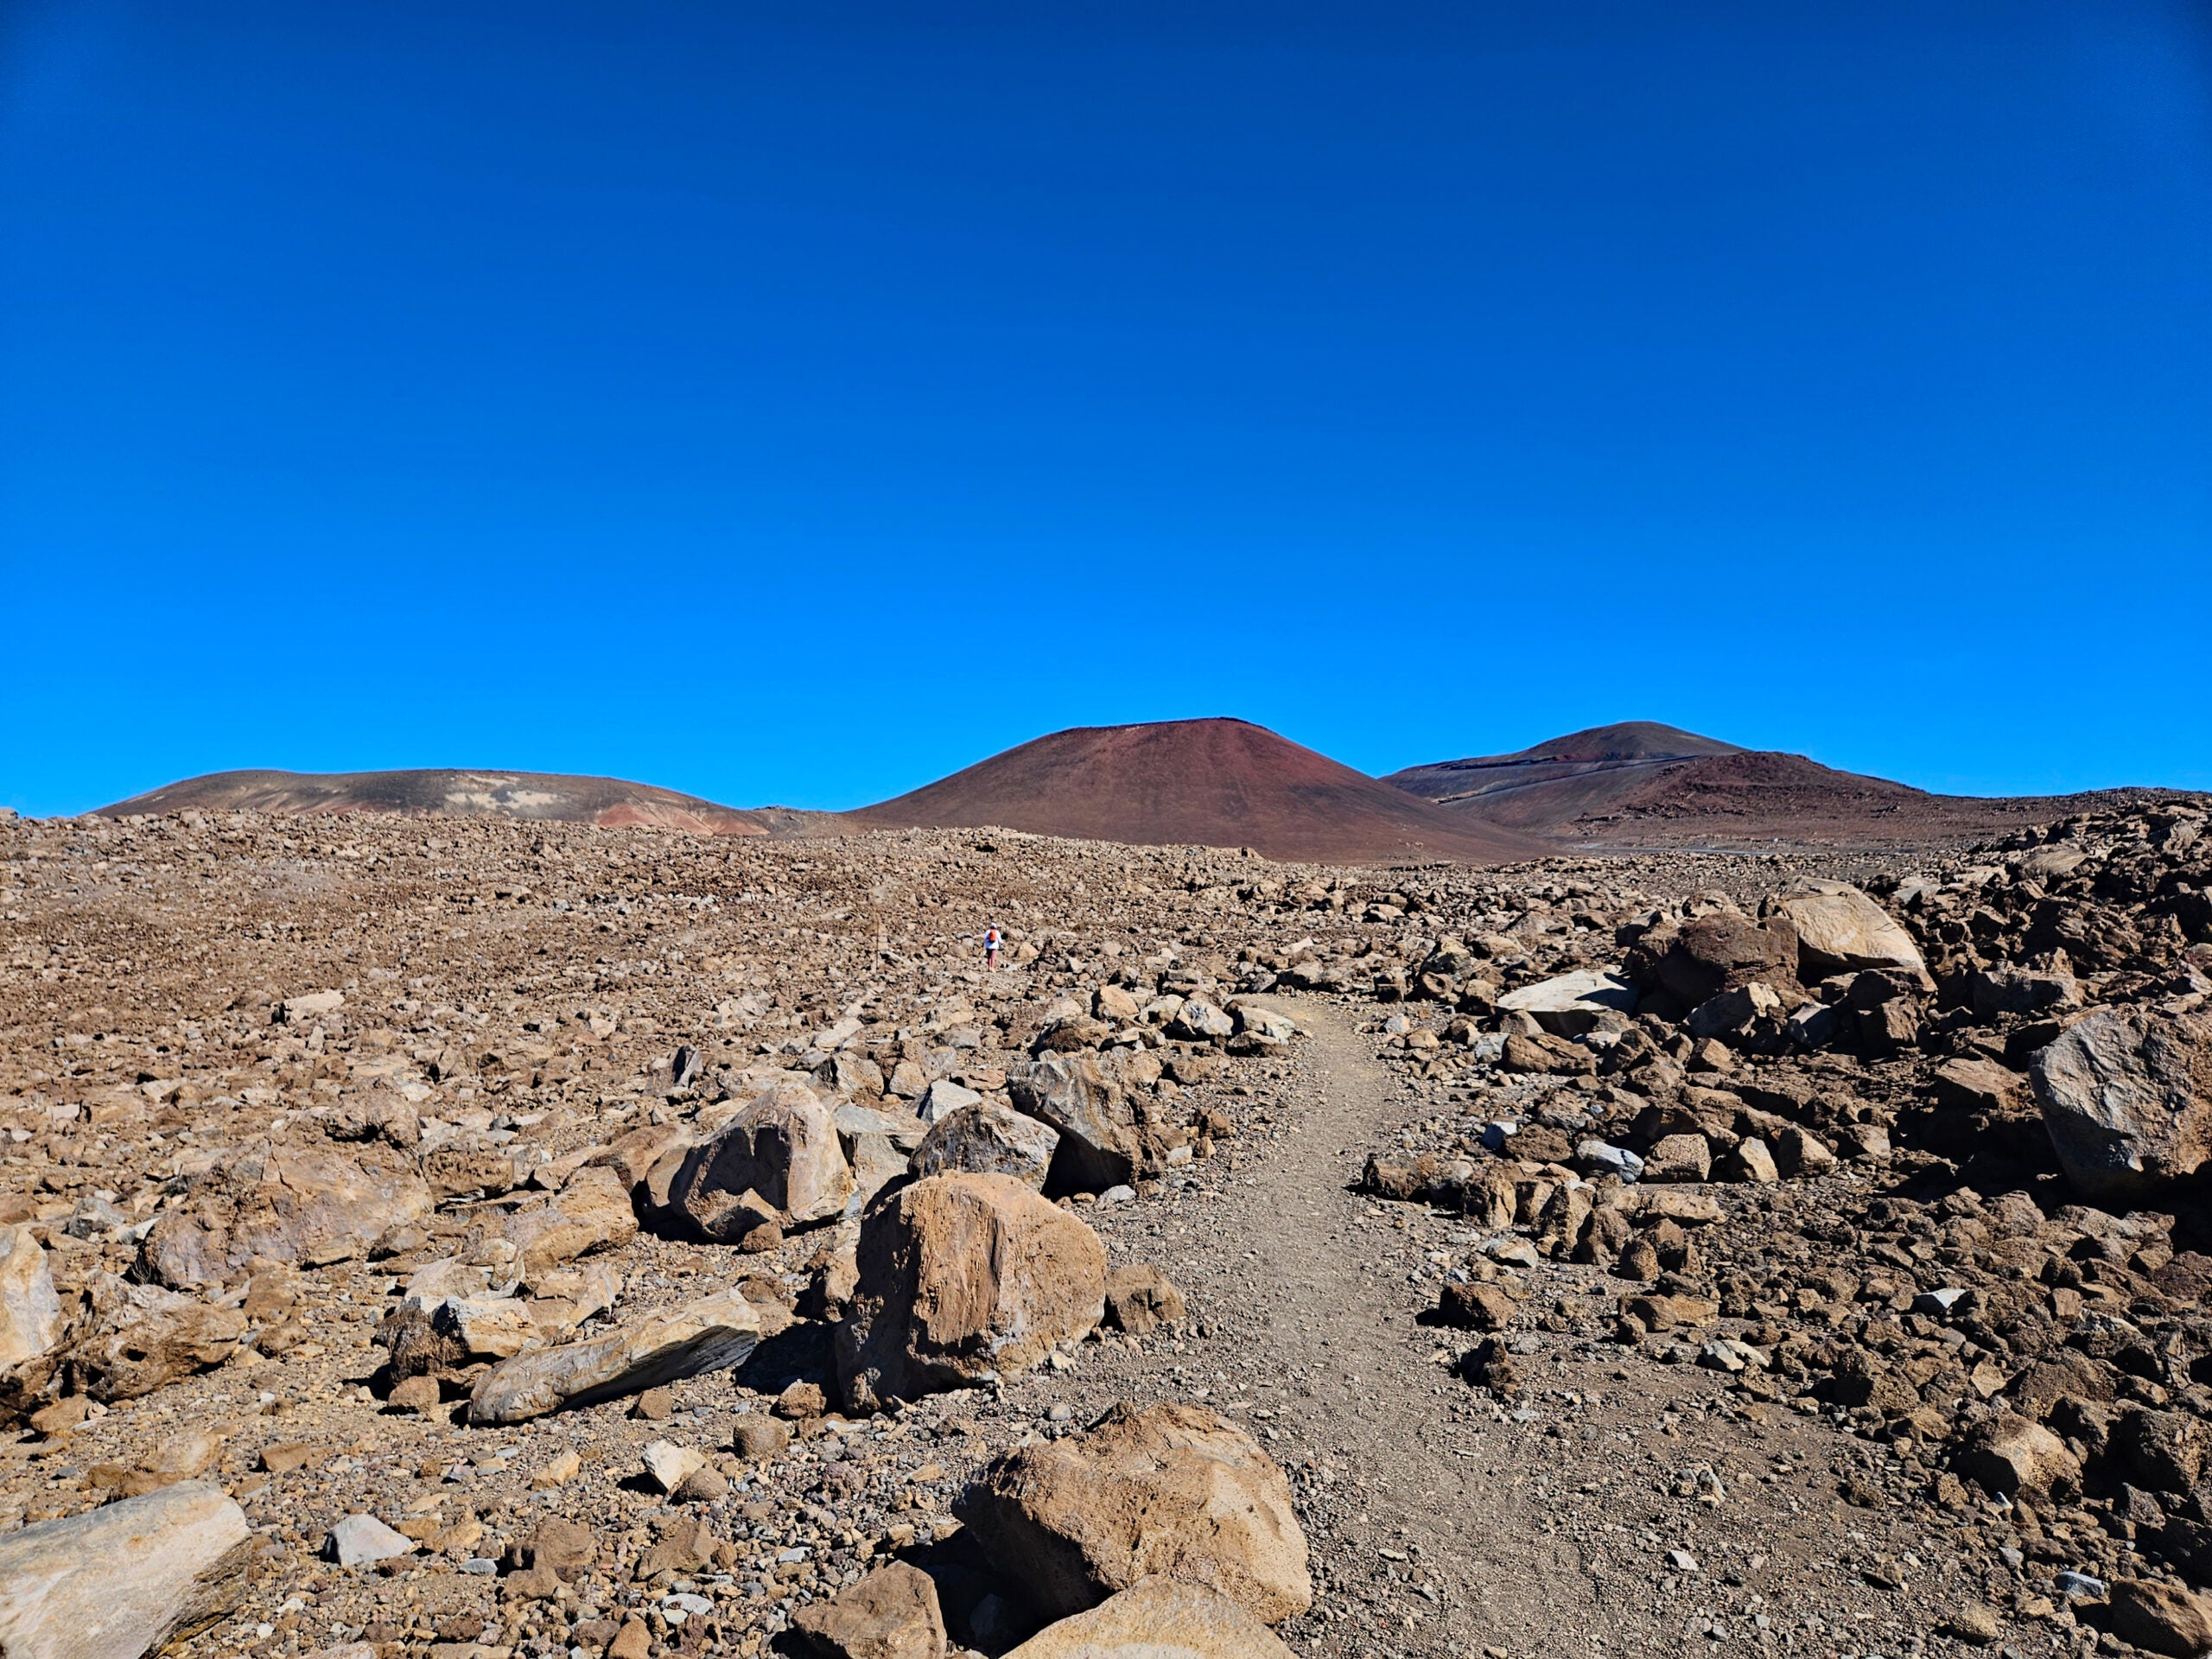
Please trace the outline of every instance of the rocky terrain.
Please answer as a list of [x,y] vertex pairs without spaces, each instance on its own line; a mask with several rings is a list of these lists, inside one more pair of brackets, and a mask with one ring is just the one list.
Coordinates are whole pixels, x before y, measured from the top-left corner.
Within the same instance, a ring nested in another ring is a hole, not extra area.
[[[2190,1654],[2212,1647],[2212,1339],[2200,1172],[2212,1149],[2212,843],[2202,801],[2077,815],[1974,848],[1910,855],[1569,857],[1500,868],[1285,865],[1229,850],[1054,841],[1003,829],[880,832],[802,841],[506,822],[200,812],[0,825],[0,1651],[491,1656],[1157,1652],[1506,1656],[1727,1648],[1893,1656],[1958,1648]],[[977,941],[996,924],[1007,960],[987,972]]]

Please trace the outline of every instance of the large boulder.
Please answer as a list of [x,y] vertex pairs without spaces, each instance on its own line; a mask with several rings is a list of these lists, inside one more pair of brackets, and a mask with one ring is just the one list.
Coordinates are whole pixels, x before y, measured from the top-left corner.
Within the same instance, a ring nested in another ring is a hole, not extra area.
[[1878,969],[1891,969],[1912,974],[1927,988],[1933,988],[1923,955],[1907,931],[1860,889],[1842,883],[1802,879],[1790,884],[1770,900],[1771,910],[1788,918],[1796,930],[1801,976],[1811,981],[1834,975]]
[[1780,913],[1758,921],[1735,912],[1722,912],[1676,924],[1663,923],[1645,934],[1629,952],[1623,972],[1638,986],[1646,1006],[1663,1017],[1678,1018],[1721,993],[1758,981],[1770,986],[1787,1001],[1798,988],[1799,954],[1795,924]]
[[238,1605],[246,1586],[245,1573],[252,1552],[251,1534],[240,1507],[221,1490],[200,1482],[182,1482],[66,1518],[35,1523],[0,1537],[0,1652],[13,1659],[135,1659],[203,1630]]
[[1622,975],[1601,970],[1580,970],[1519,988],[1496,999],[1499,1012],[1520,1012],[1530,1014],[1545,1031],[1556,1037],[1573,1038],[1596,1029],[1607,1015],[1627,1016],[1635,1013],[1639,995],[1637,984]]
[[2127,1204],[2200,1168],[2212,1154],[2212,1020],[2200,1015],[2168,1016],[2152,1010],[2111,1008],[2084,1017],[2036,1056],[2031,1069],[2033,1086],[2060,1163],[2077,1191],[2098,1204]]
[[1274,1632],[1231,1599],[1204,1586],[1156,1576],[1143,1579],[1089,1611],[1054,1623],[1012,1651],[1006,1659],[1293,1659],[1292,1651]]
[[427,1216],[434,1206],[430,1187],[397,1153],[377,1147],[364,1150],[358,1159],[331,1147],[267,1143],[226,1158],[189,1179],[181,1200],[159,1215],[141,1247],[140,1274],[175,1289],[196,1289],[222,1282],[252,1257],[313,1267],[359,1257],[386,1230]]
[[848,1313],[835,1335],[840,1384],[849,1408],[871,1411],[888,1402],[1027,1371],[1056,1344],[1082,1338],[1098,1323],[1103,1310],[1106,1255],[1091,1229],[1020,1182],[1006,1175],[963,1173],[933,1176],[905,1187],[871,1211],[863,1222],[857,1251],[858,1281]]
[[1134,1180],[1143,1156],[1135,1119],[1125,1090],[1103,1070],[1096,1054],[1077,1051],[1016,1064],[1007,1069],[1007,1090],[1016,1109],[1052,1126],[1060,1135],[1050,1179],[1054,1190],[1101,1192]]
[[42,1247],[27,1229],[0,1224],[0,1370],[42,1357],[54,1346],[62,1328],[62,1311]]
[[232,1357],[245,1337],[249,1320],[239,1309],[217,1306],[199,1299],[147,1284],[124,1286],[110,1278],[95,1286],[94,1315],[88,1330],[67,1349],[67,1368],[77,1389],[106,1404],[143,1396],[180,1378],[219,1366]]
[[929,1574],[905,1562],[894,1561],[870,1572],[832,1598],[814,1602],[798,1611],[791,1623],[803,1639],[826,1659],[944,1659],[947,1640],[935,1584]]
[[828,1220],[842,1213],[853,1187],[853,1174],[842,1147],[834,1109],[807,1085],[795,1081],[774,1085],[710,1138],[689,1151],[670,1188],[669,1204],[708,1239],[734,1243],[760,1224],[760,1211],[741,1200],[753,1194],[786,1226]]
[[990,1101],[981,1100],[944,1118],[931,1128],[912,1156],[912,1169],[918,1178],[962,1172],[1007,1174],[1039,1191],[1042,1191],[1061,1136],[1049,1123]]
[[732,1288],[683,1306],[630,1320],[606,1335],[590,1340],[521,1352],[497,1366],[478,1382],[472,1395],[468,1418],[476,1424],[520,1422],[556,1410],[636,1393],[679,1378],[741,1365],[761,1340],[785,1329],[790,1316],[779,1303],[755,1303]]
[[2212,1649],[2212,1600],[2184,1586],[2152,1580],[2117,1580],[2111,1588],[2109,1605],[2110,1622],[2113,1633],[2130,1645],[2175,1659],[2193,1659]]
[[886,1185],[908,1174],[911,1156],[924,1140],[924,1125],[911,1115],[888,1113],[860,1104],[843,1103],[836,1106],[835,1117],[841,1146],[853,1173],[853,1185],[842,1211],[847,1217],[857,1217]]
[[1306,1611],[1313,1599],[1306,1540],[1297,1522],[1287,1479],[1279,1466],[1241,1429],[1205,1407],[1166,1403],[1141,1408],[1124,1403],[1115,1406],[1084,1435],[1022,1446],[989,1465],[955,1506],[995,1567],[1023,1586],[1039,1610],[1055,1618],[1079,1613],[1151,1574],[1159,1574],[1215,1590],[1270,1625]]
[[639,1230],[629,1189],[616,1169],[607,1165],[588,1165],[575,1171],[556,1195],[546,1204],[512,1213],[502,1230],[504,1236],[518,1249],[524,1276],[535,1279],[562,1263],[592,1253],[620,1248],[632,1240]]

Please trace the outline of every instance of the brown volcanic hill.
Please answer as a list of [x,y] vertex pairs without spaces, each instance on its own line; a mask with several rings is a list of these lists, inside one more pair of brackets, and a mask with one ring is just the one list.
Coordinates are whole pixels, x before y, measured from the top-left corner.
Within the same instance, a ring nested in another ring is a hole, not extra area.
[[1452,809],[1469,811],[1491,823],[1539,835],[1553,832],[1560,823],[1603,808],[1646,785],[1655,776],[1686,760],[1745,753],[1733,746],[1656,722],[1631,721],[1570,734],[1516,753],[1441,762],[1407,768],[1381,780]]
[[485,816],[616,827],[645,825],[720,835],[788,836],[811,833],[835,815],[796,813],[782,808],[748,812],[651,785],[605,778],[493,771],[425,769],[358,773],[311,774],[269,770],[235,771],[207,774],[167,785],[99,810],[105,817],[173,813],[192,809],[217,811],[246,810],[285,817],[315,817],[356,813],[417,816]]
[[1032,741],[908,794],[848,815],[861,823],[887,827],[1006,827],[1044,835],[1136,844],[1249,846],[1269,857],[1338,863],[1434,857],[1494,864],[1541,855],[1544,849],[1529,838],[1456,816],[1247,721],[1214,718],[1065,730]]
[[2121,789],[2060,797],[1984,798],[1936,795],[1885,779],[1837,771],[1797,754],[1747,750],[1651,722],[1629,722],[1570,734],[1517,753],[1408,768],[1384,780],[1503,830],[1590,848],[1773,842],[1843,847],[1883,847],[1980,836],[2084,811],[2150,799],[2171,791]]

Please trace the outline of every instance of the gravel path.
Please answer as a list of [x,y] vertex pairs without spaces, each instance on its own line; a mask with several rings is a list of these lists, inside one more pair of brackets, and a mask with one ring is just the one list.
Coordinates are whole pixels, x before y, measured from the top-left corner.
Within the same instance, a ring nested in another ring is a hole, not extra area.
[[[1130,1392],[1205,1400],[1245,1421],[1293,1473],[1313,1553],[1317,1607],[1282,1632],[1301,1653],[1459,1656],[1718,1650],[1730,1644],[1777,1651],[1897,1655],[1925,1646],[1951,1592],[1963,1567],[1945,1538],[1922,1536],[1903,1507],[1854,1508],[1838,1496],[1847,1480],[1864,1497],[1910,1479],[1903,1467],[1818,1419],[1729,1395],[1721,1374],[1657,1362],[1599,1339],[1617,1287],[1601,1269],[1547,1262],[1521,1279],[1528,1298],[1511,1338],[1527,1388],[1511,1410],[1452,1372],[1471,1337],[1423,1324],[1446,1260],[1465,1264],[1473,1237],[1453,1218],[1368,1198],[1354,1190],[1365,1158],[1401,1122],[1423,1112],[1339,1005],[1303,998],[1285,1006],[1306,1028],[1275,1120],[1239,1137],[1224,1193],[1214,1203],[1140,1206],[1116,1227],[1123,1253],[1160,1259],[1188,1288],[1210,1331],[1173,1366],[1120,1379]],[[1074,1392],[1111,1391],[1117,1363]]]

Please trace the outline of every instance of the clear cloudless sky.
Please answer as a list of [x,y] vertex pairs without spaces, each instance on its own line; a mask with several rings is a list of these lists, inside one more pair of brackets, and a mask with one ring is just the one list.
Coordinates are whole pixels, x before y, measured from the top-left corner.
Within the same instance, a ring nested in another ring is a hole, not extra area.
[[3,0],[0,56],[0,804],[73,812],[207,769],[481,766],[623,774],[742,804],[858,805],[1058,727],[1237,713],[1372,772],[1642,717],[1943,790],[2031,793],[2137,781],[2212,786],[2212,20],[2202,0],[1607,3],[804,4]]

